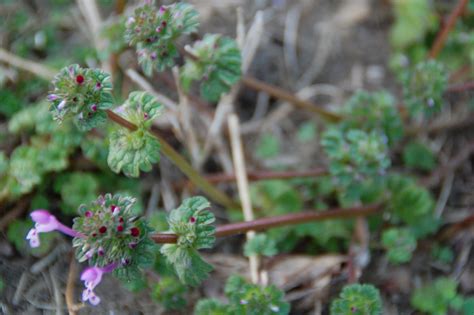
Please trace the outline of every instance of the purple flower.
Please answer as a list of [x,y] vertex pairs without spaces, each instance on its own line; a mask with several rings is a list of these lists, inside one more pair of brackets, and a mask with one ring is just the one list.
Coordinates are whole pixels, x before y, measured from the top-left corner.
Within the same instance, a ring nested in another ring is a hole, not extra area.
[[136,21],[134,17],[129,17],[126,23],[126,26],[128,26],[132,25]]
[[60,112],[66,105],[66,100],[62,100],[58,105],[57,108]]
[[50,214],[47,210],[41,209],[33,211],[30,215],[35,224],[34,228],[31,229],[28,233],[25,239],[29,240],[30,246],[34,248],[40,246],[39,233],[44,233],[53,231],[57,230],[69,236],[76,237],[80,235],[79,233],[68,227],[59,222],[54,215]]
[[117,265],[113,263],[102,268],[96,266],[87,268],[82,272],[81,277],[81,281],[84,281],[85,288],[82,294],[82,299],[84,302],[89,301],[93,305],[98,305],[100,302],[100,298],[95,294],[94,290],[97,285],[101,282],[103,274],[106,273],[111,272],[115,269]]
[[49,94],[47,97],[48,101],[54,101],[58,99],[59,97],[58,95],[54,94]]

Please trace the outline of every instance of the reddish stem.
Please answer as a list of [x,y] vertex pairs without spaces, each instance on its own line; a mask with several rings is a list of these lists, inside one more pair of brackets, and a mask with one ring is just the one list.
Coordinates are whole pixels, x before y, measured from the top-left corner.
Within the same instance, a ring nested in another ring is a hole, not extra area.
[[429,53],[429,57],[433,59],[437,57],[442,49],[447,39],[450,32],[453,28],[458,18],[463,12],[465,8],[469,1],[470,0],[459,0],[456,6],[451,13],[448,18],[448,19],[443,28],[438,34],[431,49]]
[[[328,174],[327,170],[323,168],[316,168],[302,171],[248,171],[247,176],[249,181],[257,181],[264,180],[281,179],[304,178],[308,178],[322,176]],[[204,177],[211,183],[221,183],[234,182],[236,178],[235,174],[227,173],[217,173],[215,174],[205,175]],[[176,186],[182,186],[192,184],[188,181],[184,182],[178,183]]]
[[[311,211],[264,218],[243,222],[234,223],[218,226],[216,230],[215,237],[221,237],[230,236],[245,233],[249,231],[259,231],[277,227],[299,224],[324,220],[350,218],[365,216],[375,213],[383,207],[379,204],[360,207],[346,208],[339,208],[322,212]],[[169,233],[155,233],[151,238],[157,243],[176,243],[177,239],[177,235]]]

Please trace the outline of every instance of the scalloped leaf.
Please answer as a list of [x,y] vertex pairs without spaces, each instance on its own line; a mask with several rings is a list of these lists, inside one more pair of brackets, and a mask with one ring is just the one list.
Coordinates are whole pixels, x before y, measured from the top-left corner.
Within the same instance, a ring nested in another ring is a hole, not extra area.
[[246,241],[244,248],[244,255],[248,257],[254,255],[273,256],[277,254],[276,242],[265,234],[257,234],[252,238]]
[[109,167],[116,173],[123,172],[126,176],[133,177],[139,177],[140,171],[149,172],[152,168],[152,164],[157,163],[160,158],[159,149],[160,151],[160,144],[157,139],[147,132],[142,130],[131,132],[127,130],[121,129],[110,134],[109,143],[109,152],[107,160]]
[[209,264],[199,255],[198,251],[192,248],[182,247],[180,245],[172,244],[166,244],[161,248],[161,252],[167,259],[168,263],[173,266],[181,282],[187,285],[196,286],[208,277],[209,273],[213,270],[213,266]]
[[216,34],[206,34],[202,40],[196,42],[192,48],[187,48],[192,57],[186,55],[186,63],[182,68],[180,74],[180,78],[182,85],[185,90],[189,90],[190,86],[193,81],[200,80],[201,94],[206,100],[213,101],[218,101],[221,95],[229,91],[231,87],[239,81],[241,76],[241,55],[237,43],[233,39]]
[[210,298],[212,299],[205,299],[199,300],[195,308],[194,313],[196,315],[226,315],[230,313],[227,305],[224,304],[220,301],[216,299]]
[[229,300],[229,307],[231,314],[271,315],[276,314],[284,315],[289,313],[290,309],[290,304],[284,300],[284,293],[279,289],[273,285],[265,287],[248,283],[240,276],[235,275],[228,278],[225,288],[225,292]]
[[382,245],[386,248],[387,252],[387,256],[388,260],[392,263],[397,264],[405,263],[411,260],[413,252],[416,249],[417,243],[415,236],[411,230],[407,228],[391,228],[384,231],[382,235]]
[[116,131],[111,133],[109,137],[109,152],[107,160],[109,167],[116,173],[123,172],[126,176],[133,177],[139,177],[140,171],[149,172],[152,168],[152,164],[157,163],[160,158],[160,142],[148,131],[153,121],[161,112],[161,105],[156,98],[145,92],[131,92],[126,102],[117,111],[119,114],[133,123],[137,126],[137,130],[131,131],[125,128],[120,128]]
[[178,240],[176,244],[167,244],[163,246],[161,250],[162,254],[166,256],[167,260],[175,269],[178,276],[182,282],[193,286],[197,285],[208,276],[208,273],[214,268],[201,258],[197,250],[205,248],[212,248],[215,241],[215,227],[211,225],[215,220],[214,215],[206,209],[210,207],[210,205],[206,198],[198,196],[186,199],[178,208],[171,211],[168,220],[170,231],[174,233],[178,236]]
[[340,295],[340,297],[332,302],[330,311],[332,315],[378,315],[382,314],[382,304],[380,294],[378,289],[372,285],[368,284],[352,284],[344,287]]

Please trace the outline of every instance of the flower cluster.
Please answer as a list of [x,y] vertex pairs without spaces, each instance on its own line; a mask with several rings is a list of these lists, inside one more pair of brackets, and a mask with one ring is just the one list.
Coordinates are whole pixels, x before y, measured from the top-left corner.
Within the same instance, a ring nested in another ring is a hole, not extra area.
[[[66,226],[58,221],[57,218],[46,210],[39,209],[32,212],[30,216],[35,224],[34,228],[29,231],[26,238],[29,242],[31,247],[35,248],[40,246],[39,233],[43,233],[55,231],[59,231],[69,236],[79,239],[84,238],[84,235],[77,231]],[[103,273],[110,272],[114,270],[117,266],[117,263],[112,263],[103,268],[94,266],[95,267],[90,267],[83,271],[81,275],[81,279],[84,283],[86,288],[83,292],[82,297],[84,302],[88,301],[93,305],[100,303],[100,299],[93,291],[96,286],[101,282]]]
[[136,9],[133,16],[129,17],[126,24],[125,40],[132,46],[136,46],[139,62],[147,75],[151,75],[154,68],[162,71],[166,68],[174,65],[174,58],[179,54],[175,42],[181,35],[194,32],[199,24],[198,19],[198,13],[191,5],[183,3],[178,3],[166,6],[162,6],[157,10],[154,6],[153,1],[149,1],[145,5]]
[[98,69],[81,68],[78,64],[65,67],[56,75],[53,81],[54,89],[47,97],[50,104],[50,110],[55,120],[61,121],[67,118],[73,117],[78,128],[84,131],[89,130],[104,122],[106,118],[105,110],[113,106],[113,100],[111,92],[112,86],[110,79],[110,75]]
[[73,246],[76,247],[76,256],[79,261],[88,261],[91,265],[99,267],[106,267],[113,263],[117,263],[116,275],[122,278],[129,278],[136,274],[143,265],[147,264],[151,257],[154,244],[148,237],[150,230],[145,221],[141,218],[136,217],[133,213],[131,208],[135,202],[134,198],[117,195],[106,194],[105,196],[100,196],[97,200],[92,202],[88,205],[80,205],[79,210],[80,216],[75,218],[73,227],[77,231],[81,233],[82,237],[76,237],[73,242]]
[[377,178],[384,175],[391,162],[388,156],[387,145],[387,137],[382,133],[375,131],[369,133],[356,129],[351,129],[346,132],[337,128],[330,128],[323,134],[321,142],[323,148],[331,161],[329,167],[331,175],[335,176],[342,185],[346,186],[372,178]]
[[416,116],[425,113],[423,114],[431,115],[440,111],[443,104],[443,94],[447,86],[448,80],[445,68],[441,63],[434,60],[429,60],[418,64],[410,71],[406,75],[403,79],[403,86],[404,100],[412,115]]
[[35,225],[29,232],[27,237],[32,248],[40,246],[39,233],[51,232],[56,230],[73,237],[73,245],[76,249],[76,257],[80,262],[88,261],[91,266],[82,273],[81,278],[85,286],[82,297],[83,301],[88,301],[95,306],[100,302],[100,298],[95,294],[94,290],[101,281],[103,274],[112,272],[121,279],[127,280],[137,276],[141,268],[145,267],[153,261],[155,246],[148,236],[151,229],[147,225],[145,221],[134,216],[130,209],[136,200],[132,198],[108,194],[99,198],[88,206],[82,205],[79,210],[81,216],[76,218],[72,229],[59,222],[56,217],[45,210],[37,210],[30,213]]
[[80,237],[80,234],[74,230],[66,226],[58,221],[55,216],[51,215],[47,210],[39,209],[32,212],[30,216],[35,224],[34,228],[29,231],[26,238],[29,240],[30,246],[33,248],[39,247],[40,245],[39,233],[43,233],[55,231],[59,231],[67,235],[74,237]]

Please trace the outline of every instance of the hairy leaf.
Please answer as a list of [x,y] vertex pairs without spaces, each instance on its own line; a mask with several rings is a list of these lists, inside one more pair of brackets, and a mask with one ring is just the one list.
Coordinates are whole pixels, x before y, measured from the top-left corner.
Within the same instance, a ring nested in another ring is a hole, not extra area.
[[188,49],[191,56],[186,56],[186,62],[180,73],[180,77],[182,85],[185,90],[189,90],[192,81],[200,80],[201,95],[206,99],[210,101],[218,101],[221,95],[229,91],[232,86],[240,80],[241,72],[241,58],[240,51],[235,41],[230,38],[215,34],[206,34],[202,40],[196,42],[193,47]]
[[331,310],[330,308],[331,315],[378,315],[382,314],[382,304],[380,295],[378,289],[369,284],[352,284],[344,287],[339,297],[331,303]]

